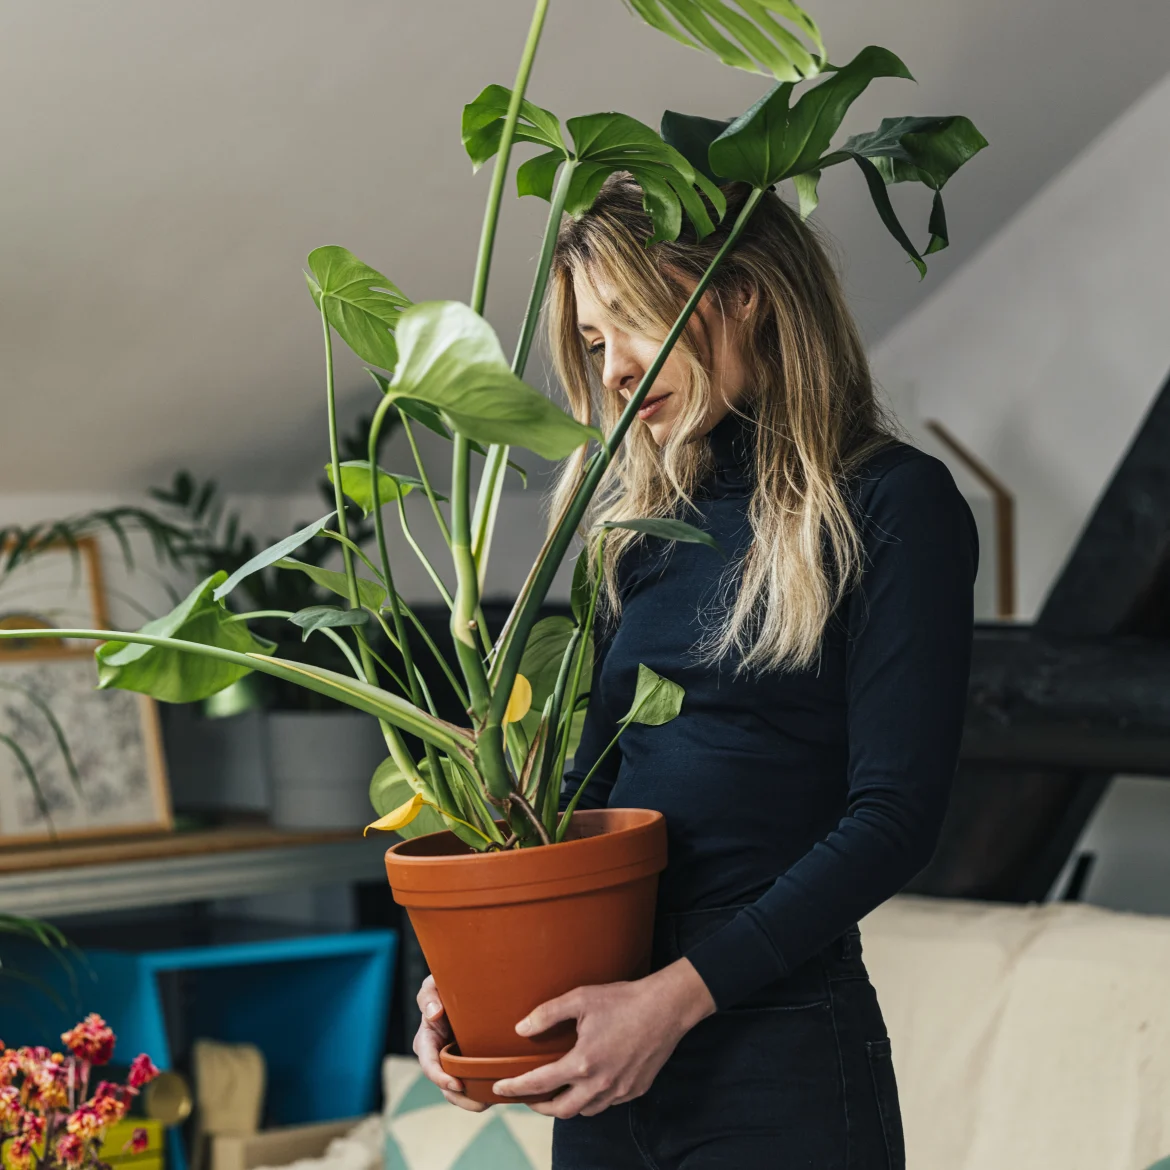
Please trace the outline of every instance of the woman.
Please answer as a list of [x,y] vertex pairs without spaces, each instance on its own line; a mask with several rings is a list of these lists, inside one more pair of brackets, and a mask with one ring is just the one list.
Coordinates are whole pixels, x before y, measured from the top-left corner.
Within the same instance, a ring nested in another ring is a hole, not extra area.
[[[604,549],[606,620],[599,630],[592,699],[564,799],[574,793],[629,707],[640,662],[686,688],[681,714],[663,727],[631,726],[599,770],[580,803],[662,809],[669,831],[669,866],[661,877],[653,973],[635,982],[583,988],[537,1008],[516,1030],[527,1035],[572,1018],[579,1038],[558,1062],[495,1086],[502,1096],[564,1090],[537,1111],[555,1116],[554,1165],[560,1170],[685,1170],[779,1168],[892,1170],[905,1164],[889,1039],[862,961],[857,921],[923,869],[935,846],[957,760],[967,690],[978,545],[973,517],[944,463],[897,439],[874,396],[863,349],[832,268],[808,226],[769,192],[724,264],[640,410],[591,520],[674,515],[709,531],[724,552],[611,530]],[[612,426],[748,193],[729,185],[726,225],[709,238],[647,245],[652,229],[633,180],[620,174],[606,182],[590,212],[560,231],[551,292],[550,334],[557,368],[578,416]],[[418,995],[424,1018],[414,1045],[425,1070],[455,1104],[474,1109],[436,1061],[448,1033],[432,980]],[[568,492],[579,466],[568,467],[558,494]]]

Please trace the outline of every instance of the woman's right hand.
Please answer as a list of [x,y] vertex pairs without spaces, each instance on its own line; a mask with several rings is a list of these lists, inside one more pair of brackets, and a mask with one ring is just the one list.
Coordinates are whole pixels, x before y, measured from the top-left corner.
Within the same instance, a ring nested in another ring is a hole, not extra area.
[[462,1082],[443,1071],[439,1058],[440,1051],[451,1039],[451,1033],[433,977],[428,975],[418,992],[417,999],[422,1018],[413,1043],[413,1049],[418,1058],[424,1075],[441,1089],[447,1101],[469,1111],[478,1112],[486,1110],[488,1105],[473,1101],[464,1095]]

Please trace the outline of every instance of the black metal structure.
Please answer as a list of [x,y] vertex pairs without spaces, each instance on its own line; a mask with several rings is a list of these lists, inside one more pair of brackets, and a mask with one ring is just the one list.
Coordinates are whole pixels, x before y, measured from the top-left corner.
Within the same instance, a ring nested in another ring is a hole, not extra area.
[[967,721],[952,803],[934,861],[908,888],[915,893],[1024,902],[1046,896],[1114,773],[1131,772],[1170,776],[1170,381],[1168,377],[1095,508],[1032,626],[982,623],[976,628]]

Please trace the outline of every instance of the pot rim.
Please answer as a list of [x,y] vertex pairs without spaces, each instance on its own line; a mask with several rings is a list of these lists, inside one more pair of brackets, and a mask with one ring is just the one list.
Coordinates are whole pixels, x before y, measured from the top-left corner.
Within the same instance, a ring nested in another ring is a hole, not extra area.
[[419,904],[418,898],[442,897],[443,901],[460,894],[472,899],[466,905],[486,904],[500,896],[506,901],[524,901],[625,883],[662,872],[666,864],[666,821],[661,811],[642,809],[601,809],[578,812],[574,819],[584,834],[549,847],[481,853],[470,851],[448,831],[443,832],[462,851],[422,856],[411,853],[424,841],[435,843],[440,833],[397,843],[385,852],[385,868],[397,901],[405,905]]

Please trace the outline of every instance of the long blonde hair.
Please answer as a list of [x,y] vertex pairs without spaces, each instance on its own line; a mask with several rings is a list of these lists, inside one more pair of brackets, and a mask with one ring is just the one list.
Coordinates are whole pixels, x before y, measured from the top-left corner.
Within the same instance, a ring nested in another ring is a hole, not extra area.
[[[734,652],[742,669],[806,668],[817,659],[825,623],[863,567],[859,533],[845,497],[850,474],[874,450],[892,440],[896,429],[875,396],[864,350],[832,265],[811,229],[771,190],[762,201],[709,287],[719,310],[745,287],[756,292],[754,309],[739,334],[749,389],[742,405],[755,414],[755,483],[747,510],[753,538],[746,555],[725,574],[719,610],[699,650],[712,663]],[[627,173],[608,178],[588,213],[561,225],[550,280],[548,327],[552,358],[576,418],[612,428],[625,403],[600,385],[600,369],[578,330],[573,275],[616,295],[623,326],[656,340],[665,336],[694,284],[714,257],[750,190],[741,183],[724,187],[729,209],[717,231],[698,242],[688,224],[678,241],[646,245],[654,229],[642,206],[642,190]],[[682,410],[666,444],[659,449],[646,425],[635,420],[596,495],[584,528],[592,536],[603,521],[672,516],[685,519],[696,490],[713,467],[708,441],[695,441],[713,391],[700,340],[706,329],[697,312],[672,352],[683,362]],[[603,594],[611,615],[621,612],[616,573],[621,556],[644,536],[615,528],[605,542]],[[582,475],[581,453],[563,467],[551,500],[551,515],[558,516]]]

